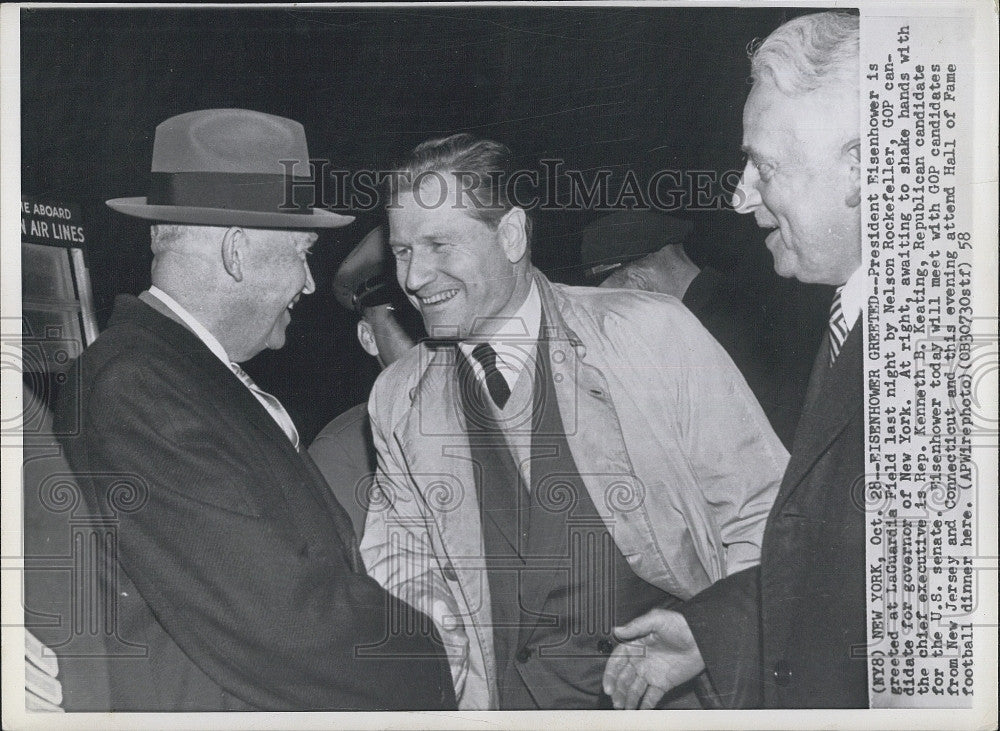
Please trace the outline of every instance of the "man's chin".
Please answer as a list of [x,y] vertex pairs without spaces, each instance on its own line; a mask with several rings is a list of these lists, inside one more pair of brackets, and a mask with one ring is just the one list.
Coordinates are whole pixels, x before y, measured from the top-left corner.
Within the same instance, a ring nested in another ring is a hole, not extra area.
[[286,335],[284,326],[280,326],[280,329],[277,327],[270,332],[265,342],[265,346],[267,349],[276,350],[283,348],[286,343]]

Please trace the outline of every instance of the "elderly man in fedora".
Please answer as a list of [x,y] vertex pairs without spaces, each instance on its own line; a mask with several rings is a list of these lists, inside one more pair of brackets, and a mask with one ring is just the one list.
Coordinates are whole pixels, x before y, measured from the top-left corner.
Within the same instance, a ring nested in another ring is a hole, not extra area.
[[61,398],[57,418],[69,423],[79,413],[80,433],[65,445],[91,514],[108,520],[114,552],[99,569],[105,592],[116,599],[116,635],[142,649],[137,658],[109,659],[111,711],[428,709],[454,707],[454,690],[431,621],[390,596],[365,574],[350,521],[301,445],[295,426],[276,398],[260,389],[238,365],[266,348],[281,348],[295,302],[315,289],[307,258],[319,229],[340,227],[354,220],[328,211],[288,205],[282,160],[309,161],[303,127],[295,121],[251,111],[226,109],[191,112],[164,121],[155,132],[150,196],[108,201],[113,210],[152,221],[152,286],[138,297],[120,296],[107,329],[80,358]]

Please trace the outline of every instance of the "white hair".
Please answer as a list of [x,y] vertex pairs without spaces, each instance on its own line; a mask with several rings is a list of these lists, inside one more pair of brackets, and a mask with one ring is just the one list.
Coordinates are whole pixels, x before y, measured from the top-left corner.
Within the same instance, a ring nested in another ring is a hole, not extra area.
[[794,96],[810,93],[822,87],[838,85],[858,88],[859,60],[859,19],[857,15],[843,12],[824,12],[798,17],[782,25],[762,41],[756,39],[747,49],[751,60],[751,77],[754,84],[768,77],[785,95]]

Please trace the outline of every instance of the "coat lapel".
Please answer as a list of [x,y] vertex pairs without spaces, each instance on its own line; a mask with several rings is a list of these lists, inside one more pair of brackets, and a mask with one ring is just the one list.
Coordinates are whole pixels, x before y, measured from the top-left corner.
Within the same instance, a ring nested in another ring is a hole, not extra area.
[[[344,509],[337,501],[322,475],[304,450],[296,450],[281,428],[251,392],[175,313],[158,299],[144,291],[137,298],[151,309],[136,305],[132,314],[137,323],[157,333],[178,353],[187,358],[199,372],[199,377],[225,400],[235,405],[240,415],[248,425],[259,432],[262,444],[266,444],[268,449],[279,449],[286,452],[285,457],[290,463],[298,465],[304,473],[303,481],[317,501],[327,508],[336,529],[345,559],[355,572],[363,570],[356,539],[351,522]],[[292,499],[286,485],[276,485],[275,489],[282,490],[287,499]]]
[[[221,360],[168,308],[147,292],[143,292],[138,299],[150,308],[136,308],[136,321],[142,326],[154,331],[171,345],[175,351],[190,360],[210,385],[235,405],[249,424],[262,432],[264,437],[280,443],[292,453],[297,452],[281,428],[249,390]],[[276,438],[280,433],[281,439]]]
[[469,604],[473,609],[483,606],[483,584],[485,577],[482,568],[474,564],[482,562],[483,544],[473,464],[470,457],[464,422],[459,412],[455,367],[456,347],[426,348],[429,360],[421,379],[411,395],[412,404],[394,434],[408,471],[422,499],[436,522],[447,559],[452,563]]
[[[587,347],[566,322],[550,286],[543,276],[535,278],[540,291],[545,321],[548,325],[549,357],[554,389],[567,441],[577,469],[596,509],[619,549],[625,556],[643,553],[646,557],[643,578],[659,582],[672,575],[662,547],[656,538],[643,499],[644,487],[635,475],[626,447],[607,381],[600,369],[587,363]],[[613,425],[614,428],[591,429],[590,424]]]
[[806,404],[798,425],[790,458],[772,513],[780,509],[826,450],[846,427],[855,412],[863,406],[862,349],[863,329],[859,321],[851,331],[834,365],[829,367],[829,346],[826,338],[817,356],[807,392]]

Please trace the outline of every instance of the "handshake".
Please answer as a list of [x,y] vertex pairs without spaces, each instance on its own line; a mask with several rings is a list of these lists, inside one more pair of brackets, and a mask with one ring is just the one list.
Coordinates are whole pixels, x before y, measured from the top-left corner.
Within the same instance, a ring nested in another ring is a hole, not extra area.
[[622,643],[613,651],[606,665],[602,681],[604,692],[612,699],[615,709],[653,709],[667,692],[693,678],[705,669],[704,662],[685,618],[677,612],[663,609],[654,609],[623,626],[615,628],[614,633]]

